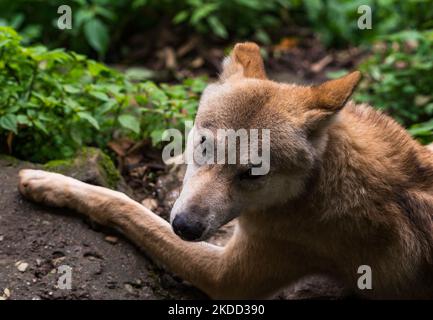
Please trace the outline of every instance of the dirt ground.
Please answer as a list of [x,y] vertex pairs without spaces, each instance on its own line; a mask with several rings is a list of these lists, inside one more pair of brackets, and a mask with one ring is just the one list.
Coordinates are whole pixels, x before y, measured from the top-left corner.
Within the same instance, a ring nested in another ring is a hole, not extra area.
[[[180,299],[205,298],[202,293],[160,269],[153,264],[132,244],[112,232],[106,233],[92,229],[89,224],[75,214],[62,209],[51,209],[31,203],[23,199],[17,191],[17,174],[20,168],[30,166],[25,164],[17,164],[13,161],[0,160],[0,296],[12,299]],[[57,271],[62,264],[72,267],[72,290],[57,288],[58,279],[62,274]],[[106,236],[115,236],[112,240]]]

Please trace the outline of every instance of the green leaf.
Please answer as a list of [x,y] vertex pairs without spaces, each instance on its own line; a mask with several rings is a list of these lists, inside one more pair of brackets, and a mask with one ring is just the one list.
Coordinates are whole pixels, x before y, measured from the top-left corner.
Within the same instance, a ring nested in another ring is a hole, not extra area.
[[89,93],[91,94],[91,95],[100,100],[105,101],[109,101],[110,99],[110,97],[106,94],[104,92],[100,92],[94,91]]
[[149,100],[147,96],[142,95],[138,95],[134,97],[136,98],[135,99],[139,105],[145,105],[147,104]]
[[212,12],[213,12],[218,9],[219,4],[215,3],[209,3],[201,6],[193,12],[193,13],[190,20],[192,25],[195,25],[203,19],[208,17],[211,16]]
[[414,136],[425,135],[427,134],[428,135],[432,134],[433,126],[433,120],[431,120],[429,121],[424,123],[418,124],[413,125],[408,131]]
[[260,42],[264,44],[270,44],[272,43],[272,39],[271,41],[270,37],[266,31],[262,29],[258,29],[255,34],[255,38]]
[[130,115],[120,115],[118,119],[123,128],[129,129],[135,133],[139,134],[140,132],[140,123],[138,119],[134,116]]
[[74,28],[80,28],[82,24],[88,21],[94,17],[94,12],[90,10],[82,9],[80,9],[75,13],[74,18]]
[[183,10],[185,11],[181,11],[173,18],[173,22],[176,24],[179,24],[185,21],[188,17],[189,16],[188,11]]
[[98,130],[100,129],[98,122],[89,112],[78,112],[77,114],[81,120],[82,119],[83,119],[87,121],[94,127]]
[[336,79],[344,76],[348,74],[348,71],[343,69],[340,70],[327,72],[326,74],[327,78],[332,79]]
[[11,41],[10,39],[6,39],[1,41],[0,42],[0,48],[4,47],[10,43]]
[[40,121],[36,119],[36,120],[33,121],[33,122],[35,126],[46,134],[48,134],[48,131],[45,125]]
[[224,39],[225,39],[228,37],[228,33],[226,28],[225,27],[216,16],[210,16],[207,20],[214,34],[215,34]]
[[114,100],[109,100],[103,104],[97,109],[95,110],[97,115],[100,116],[101,116],[107,112],[111,111],[116,105],[117,107],[117,102]]
[[7,115],[1,117],[0,120],[0,127],[9,131],[11,131],[17,134],[17,118],[15,115],[11,114],[7,114]]
[[106,52],[109,42],[109,35],[107,26],[102,22],[98,19],[95,18],[86,22],[84,26],[84,33],[88,42],[92,48],[102,55]]
[[75,127],[70,130],[70,135],[73,141],[78,145],[82,145],[83,141],[82,140],[82,131]]
[[163,135],[165,131],[166,130],[161,129],[157,129],[153,131],[152,131],[150,135],[152,142],[152,143],[154,146],[161,142],[162,140]]
[[133,9],[137,9],[141,7],[146,5],[148,2],[148,0],[134,0],[132,3],[132,7]]
[[115,20],[116,16],[113,12],[101,6],[96,6],[94,10],[97,14],[106,18],[107,19],[111,20]]
[[31,122],[26,115],[21,114],[17,116],[17,123],[24,125],[30,126],[31,124]]
[[63,87],[65,91],[69,93],[74,94],[81,92],[81,91],[78,87],[71,85],[67,84],[69,85],[64,85]]

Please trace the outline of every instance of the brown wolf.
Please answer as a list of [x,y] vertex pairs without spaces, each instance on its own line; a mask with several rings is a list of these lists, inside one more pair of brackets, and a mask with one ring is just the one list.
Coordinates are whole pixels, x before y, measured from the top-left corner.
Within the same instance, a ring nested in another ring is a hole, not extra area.
[[[432,250],[433,246],[433,154],[414,140],[393,120],[365,105],[356,105],[348,100],[361,77],[359,71],[317,86],[302,86],[277,83],[267,79],[258,46],[252,43],[236,44],[229,58],[225,60],[219,82],[210,85],[203,94],[192,133],[199,136],[204,128],[213,132],[218,128],[269,128],[271,132],[270,155],[271,166],[268,175],[253,176],[249,164],[188,165],[182,192],[173,210],[170,224],[123,194],[96,186],[92,186],[58,174],[32,170],[21,170],[19,189],[26,198],[49,205],[73,208],[101,224],[115,227],[137,244],[152,257],[214,298],[257,298],[266,297],[306,275],[320,273],[327,274],[342,282],[349,289],[369,298],[433,298]],[[225,247],[217,247],[202,241],[223,224],[238,216],[238,224],[234,235]],[[372,272],[372,289],[358,290],[358,267],[368,265]]]

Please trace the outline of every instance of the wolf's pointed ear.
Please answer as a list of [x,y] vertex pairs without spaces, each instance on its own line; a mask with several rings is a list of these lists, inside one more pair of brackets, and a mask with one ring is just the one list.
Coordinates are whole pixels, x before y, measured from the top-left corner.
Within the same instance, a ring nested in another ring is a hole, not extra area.
[[265,72],[263,60],[260,53],[260,49],[258,45],[254,43],[250,42],[236,44],[229,57],[226,58],[223,63],[223,71],[220,77],[221,80],[224,81],[234,75],[237,74],[250,78],[267,79],[266,72]]
[[350,97],[355,89],[361,78],[361,74],[358,70],[343,77],[333,80],[328,81],[322,84],[311,88],[313,96],[314,108],[323,109],[330,112],[334,112],[339,110],[345,105],[347,101]]
[[311,97],[308,108],[305,114],[305,126],[311,136],[313,136],[321,132],[321,129],[326,128],[331,122],[337,112],[342,109],[353,92],[361,78],[361,73],[356,71],[338,79],[328,81],[320,85],[310,87]]

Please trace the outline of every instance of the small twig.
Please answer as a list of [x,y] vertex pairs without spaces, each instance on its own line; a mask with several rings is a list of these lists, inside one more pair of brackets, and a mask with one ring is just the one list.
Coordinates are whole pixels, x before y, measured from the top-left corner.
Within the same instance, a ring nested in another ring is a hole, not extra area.
[[13,132],[9,132],[7,137],[7,141],[8,153],[11,154],[12,154],[12,145],[14,136]]
[[323,69],[333,61],[333,57],[330,55],[328,55],[326,56],[317,62],[311,65],[311,68],[310,68],[312,72],[317,73],[321,72]]

